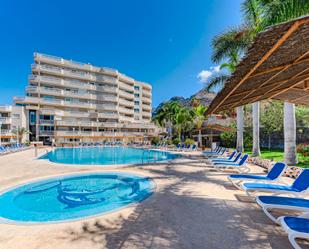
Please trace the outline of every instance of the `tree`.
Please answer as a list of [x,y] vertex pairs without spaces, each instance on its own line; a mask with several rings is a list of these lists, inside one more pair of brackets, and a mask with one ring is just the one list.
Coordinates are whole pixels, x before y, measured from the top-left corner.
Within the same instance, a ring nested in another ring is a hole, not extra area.
[[268,136],[268,148],[270,151],[271,147],[271,137],[274,132],[277,132],[282,131],[283,127],[283,103],[275,100],[271,100],[273,101],[268,101],[266,105],[264,106],[264,110],[262,114],[261,115],[261,124],[265,132]]
[[22,143],[23,139],[26,134],[31,134],[31,132],[22,127],[22,128],[19,127],[11,132],[18,137],[17,138],[18,143]]
[[180,141],[182,140],[181,137],[183,129],[186,126],[187,122],[191,122],[192,120],[192,113],[186,108],[182,108],[178,110],[174,117],[175,128],[177,132],[178,137]]
[[252,115],[253,133],[253,143],[252,152],[252,156],[260,156],[260,146],[259,131],[260,121],[259,123],[260,115],[260,102],[256,102],[252,104]]
[[194,122],[198,131],[198,145],[201,146],[202,146],[202,138],[201,133],[203,124],[206,118],[204,114],[206,112],[207,108],[208,107],[201,105],[199,105],[193,108],[194,116]]
[[296,129],[295,108],[295,104],[284,102],[284,147],[285,163],[288,165],[296,165],[297,163],[296,142]]
[[[222,86],[226,81],[230,74],[235,71],[235,69],[240,59],[247,50],[257,33],[265,29],[269,26],[301,16],[309,13],[309,0],[244,0],[242,7],[242,11],[244,15],[244,24],[238,27],[232,27],[226,32],[215,37],[212,44],[213,48],[212,61],[215,63],[227,62],[222,63],[220,68],[228,69],[228,74],[221,73],[212,78],[208,83],[208,87],[212,88],[219,85]],[[243,115],[243,109],[239,108],[237,111],[238,116],[237,121],[238,128],[237,129],[238,134],[237,138],[238,140],[237,147],[242,150],[243,138],[243,128],[242,130],[243,124],[241,118]],[[293,151],[292,147],[291,149],[287,149],[287,151]],[[291,123],[288,127],[294,127]],[[257,145],[257,140],[253,142]],[[259,120],[258,116],[254,119]],[[292,118],[289,122],[293,122]]]
[[181,108],[180,104],[177,102],[166,102],[159,108],[157,112],[153,118],[153,121],[159,125],[159,126],[164,127],[167,129],[170,138],[171,137],[172,137],[173,130],[172,130],[175,117],[176,113],[178,113]]

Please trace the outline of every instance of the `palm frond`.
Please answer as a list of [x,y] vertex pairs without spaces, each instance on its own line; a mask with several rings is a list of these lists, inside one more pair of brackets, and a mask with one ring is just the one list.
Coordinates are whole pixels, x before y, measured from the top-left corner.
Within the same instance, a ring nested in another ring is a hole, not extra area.
[[215,88],[222,88],[224,85],[226,81],[229,77],[229,75],[225,74],[220,74],[215,76],[214,76],[210,78],[210,80],[206,83],[205,88],[208,91],[213,90]]
[[264,11],[264,14],[262,24],[263,28],[293,19],[301,16],[309,14],[309,1],[307,0],[276,0],[272,1],[260,0],[264,5],[263,7]]

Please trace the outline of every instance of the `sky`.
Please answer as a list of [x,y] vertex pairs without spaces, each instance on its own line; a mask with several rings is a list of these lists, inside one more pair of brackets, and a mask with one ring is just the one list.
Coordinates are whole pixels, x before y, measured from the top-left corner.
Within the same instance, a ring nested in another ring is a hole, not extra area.
[[23,96],[33,60],[33,52],[39,52],[100,66],[111,67],[137,80],[152,83],[153,91],[153,106],[155,107],[160,103],[169,99],[174,96],[181,96],[188,97],[200,90],[211,75],[219,70],[218,65],[214,65],[210,60],[211,50],[211,41],[214,36],[226,30],[229,26],[238,25],[241,21],[240,5],[242,0],[96,0],[80,1],[62,0],[44,1],[29,0],[25,1],[7,0],[0,0],[0,26],[1,30],[0,41],[0,105],[11,104],[13,96]]

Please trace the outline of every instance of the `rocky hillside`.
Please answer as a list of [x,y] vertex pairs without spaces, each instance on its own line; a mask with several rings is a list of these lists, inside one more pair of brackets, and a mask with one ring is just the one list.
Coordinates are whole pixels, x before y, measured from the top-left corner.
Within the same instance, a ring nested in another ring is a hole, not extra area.
[[[188,98],[180,97],[176,96],[171,98],[168,102],[178,101],[179,102],[184,106],[187,107],[191,107],[192,99],[196,98],[196,99],[200,100],[200,102],[202,105],[209,106],[212,101],[216,95],[215,93],[211,93],[206,91],[207,90],[202,89],[200,91]],[[154,109],[153,113],[157,113],[155,112],[166,102],[164,102],[160,104]]]

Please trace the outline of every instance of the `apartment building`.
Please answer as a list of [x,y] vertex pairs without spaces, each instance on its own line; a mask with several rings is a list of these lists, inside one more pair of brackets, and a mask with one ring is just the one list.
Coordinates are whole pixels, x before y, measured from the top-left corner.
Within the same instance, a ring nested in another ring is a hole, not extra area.
[[121,73],[114,69],[94,66],[88,63],[82,63],[53,56],[38,53],[34,53],[34,63],[31,67],[32,73],[29,77],[29,84],[26,88],[26,97],[14,97],[15,106],[21,106],[25,108],[27,128],[31,133],[29,137],[29,141],[42,141],[46,143],[53,141],[59,144],[72,142],[121,141],[127,142],[147,140],[156,133],[156,126],[151,123],[151,116],[152,88],[150,84],[137,81]]
[[26,113],[24,107],[20,106],[13,106],[9,105],[11,106],[0,106],[0,145],[5,145],[10,144],[16,142],[17,137],[14,133],[15,130],[22,127],[26,127]]

